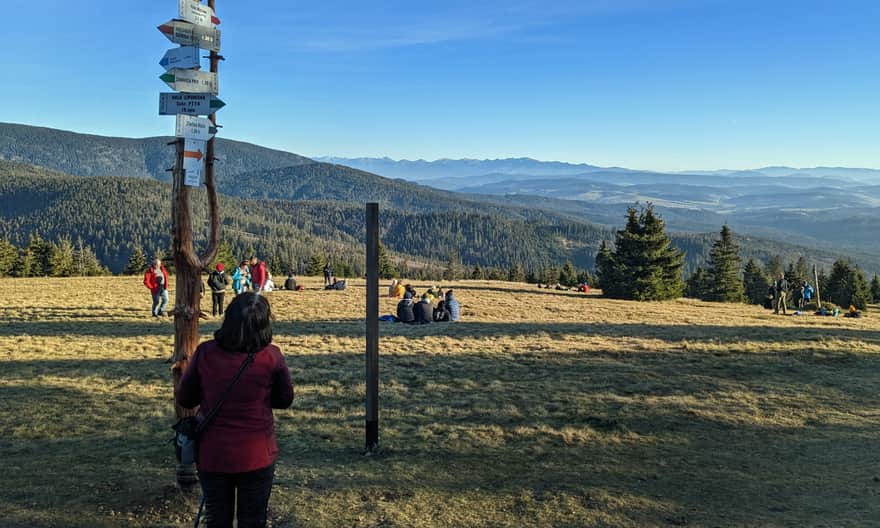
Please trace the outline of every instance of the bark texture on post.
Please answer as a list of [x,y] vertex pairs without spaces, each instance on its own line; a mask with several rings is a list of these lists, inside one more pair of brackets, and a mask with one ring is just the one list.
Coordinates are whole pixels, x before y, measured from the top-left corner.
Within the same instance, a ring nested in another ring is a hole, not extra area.
[[[208,267],[215,257],[219,242],[220,223],[218,202],[214,174],[214,164],[215,158],[214,137],[207,142],[205,177],[209,216],[209,227],[208,244],[203,254],[196,255],[193,243],[193,229],[191,199],[191,190],[184,183],[183,158],[185,139],[178,139],[173,182],[172,211],[172,246],[174,255],[176,282],[174,317],[174,351],[172,357],[172,375],[173,387],[177,387],[190,358],[199,343],[199,333],[201,272]],[[183,487],[190,487],[199,482],[194,468],[177,466],[177,481]],[[182,409],[175,397],[174,406],[177,419],[195,415],[198,409]],[[210,53],[210,72],[217,73],[220,56],[214,52]],[[215,0],[209,0],[208,6],[215,9]],[[212,113],[209,118],[216,126],[216,116]]]

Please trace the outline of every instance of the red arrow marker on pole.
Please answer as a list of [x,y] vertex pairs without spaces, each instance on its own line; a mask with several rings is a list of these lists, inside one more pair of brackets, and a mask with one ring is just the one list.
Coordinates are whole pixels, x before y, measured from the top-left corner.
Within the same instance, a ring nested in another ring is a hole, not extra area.
[[201,161],[203,157],[203,153],[199,150],[200,151],[184,151],[184,157],[187,158],[193,158],[199,161]]

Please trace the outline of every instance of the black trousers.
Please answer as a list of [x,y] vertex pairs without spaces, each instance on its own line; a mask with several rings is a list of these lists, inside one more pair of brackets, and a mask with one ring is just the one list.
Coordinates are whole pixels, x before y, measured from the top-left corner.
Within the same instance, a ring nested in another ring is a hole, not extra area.
[[225,292],[212,292],[212,315],[216,316],[219,315],[223,315],[224,309],[224,304]]
[[265,468],[245,473],[234,474],[199,472],[199,477],[205,499],[205,525],[209,528],[233,528],[233,517],[237,507],[237,528],[262,528],[266,526],[268,502],[274,477],[274,464]]

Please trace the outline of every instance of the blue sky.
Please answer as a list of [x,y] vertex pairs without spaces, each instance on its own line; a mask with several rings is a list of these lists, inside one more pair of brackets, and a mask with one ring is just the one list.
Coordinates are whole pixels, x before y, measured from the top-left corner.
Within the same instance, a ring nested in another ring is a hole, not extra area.
[[[225,136],[312,156],[386,156],[411,159],[528,157],[659,170],[831,165],[880,168],[880,7],[878,0],[735,0],[510,0],[421,2],[328,0],[315,2],[217,0],[226,62],[221,65],[221,98],[229,105],[217,114]],[[115,1],[1,0],[4,29],[0,36],[4,80],[0,85],[0,121],[25,123],[99,134],[139,137],[171,134],[174,119],[157,115],[158,92],[166,90],[158,61],[170,44],[155,28],[176,14],[175,0]]]

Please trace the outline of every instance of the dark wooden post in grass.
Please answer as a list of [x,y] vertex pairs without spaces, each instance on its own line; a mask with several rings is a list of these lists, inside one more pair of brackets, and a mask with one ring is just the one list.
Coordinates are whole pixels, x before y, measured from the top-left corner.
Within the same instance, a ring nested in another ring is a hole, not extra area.
[[366,443],[366,452],[374,452],[378,447],[378,383],[379,377],[378,352],[379,330],[378,312],[379,296],[379,272],[378,265],[379,243],[379,214],[378,203],[367,203],[366,208],[366,262],[367,278],[366,285],[367,293],[366,316]]
[[[173,387],[177,386],[191,356],[199,343],[200,287],[202,270],[208,267],[216,255],[219,241],[220,221],[217,195],[214,174],[214,138],[210,137],[206,145],[205,168],[205,180],[210,222],[208,244],[203,254],[197,256],[193,244],[191,189],[184,184],[185,172],[183,168],[185,139],[177,139],[177,156],[173,175],[172,218],[172,245],[176,274],[176,284],[174,318],[174,349],[172,359],[172,371]],[[183,488],[192,486],[199,481],[194,467],[177,466],[177,481]],[[196,414],[197,409],[189,410],[182,408],[175,399],[174,406],[177,419]],[[217,73],[219,61],[223,59],[218,53],[210,51],[210,72]],[[212,113],[208,117],[216,128],[216,115]],[[215,9],[215,0],[208,0],[208,7]]]

